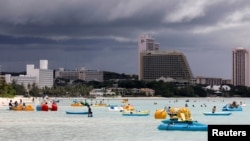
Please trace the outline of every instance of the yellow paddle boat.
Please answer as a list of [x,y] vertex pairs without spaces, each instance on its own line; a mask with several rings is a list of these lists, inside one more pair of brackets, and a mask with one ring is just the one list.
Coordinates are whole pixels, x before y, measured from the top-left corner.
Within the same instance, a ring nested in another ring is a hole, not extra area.
[[124,106],[123,105],[123,109],[127,111],[134,111],[135,109],[132,105],[128,104]]
[[108,105],[104,103],[101,103],[92,105],[94,107],[107,107]]
[[12,106],[14,107],[10,107],[10,110],[15,111],[34,111],[34,109],[32,105],[28,105],[24,106],[23,105],[19,105],[16,107]]
[[75,102],[77,103],[72,103],[71,106],[85,106],[80,102]]

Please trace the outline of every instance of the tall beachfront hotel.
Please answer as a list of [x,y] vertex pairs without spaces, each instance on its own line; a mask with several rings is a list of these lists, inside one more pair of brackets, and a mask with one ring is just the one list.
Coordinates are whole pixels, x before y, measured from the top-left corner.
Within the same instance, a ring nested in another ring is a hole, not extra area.
[[240,48],[233,48],[232,53],[232,84],[235,86],[245,86],[250,87],[250,54],[250,49]]
[[138,76],[139,74],[139,80],[153,81],[158,79],[163,78],[171,80],[174,80],[178,82],[189,82],[193,79],[193,75],[188,63],[188,62],[185,56],[182,52],[176,51],[161,51],[159,50],[160,46],[160,44],[155,42],[155,41],[151,36],[150,34],[144,34],[139,36],[138,45],[138,61],[139,71]]
[[139,59],[138,64],[139,68],[137,69],[139,70],[138,74],[138,78],[139,80],[143,80],[144,79],[143,70],[143,66],[145,66],[141,63],[143,63],[141,58],[141,53],[151,51],[159,50],[160,46],[160,44],[155,42],[155,41],[151,36],[150,34],[143,34],[139,36],[138,43],[138,61]]

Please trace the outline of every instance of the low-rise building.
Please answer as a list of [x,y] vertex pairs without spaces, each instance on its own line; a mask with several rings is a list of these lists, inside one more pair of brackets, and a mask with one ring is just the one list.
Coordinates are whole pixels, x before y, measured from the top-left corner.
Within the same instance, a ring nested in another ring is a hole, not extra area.
[[97,70],[88,70],[83,67],[84,68],[72,70],[65,70],[64,68],[60,68],[56,70],[55,71],[55,78],[59,78],[68,79],[72,81],[76,80],[78,79],[83,80],[87,82],[92,81],[96,81],[103,82],[103,71]]
[[98,89],[92,89],[89,93],[89,94],[91,97],[95,97],[110,96],[114,96],[117,94],[110,89],[100,88]]

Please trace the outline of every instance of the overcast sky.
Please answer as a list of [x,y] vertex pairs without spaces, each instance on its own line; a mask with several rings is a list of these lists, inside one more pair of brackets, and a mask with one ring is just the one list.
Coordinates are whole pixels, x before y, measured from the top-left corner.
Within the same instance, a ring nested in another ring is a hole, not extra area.
[[71,69],[83,67],[90,70],[98,70],[109,71],[128,74],[138,74],[138,37],[142,34],[150,34],[161,45],[160,50],[174,50],[183,52],[186,56],[194,76],[217,77],[227,79],[231,79],[232,71],[232,49],[238,47],[248,48],[250,45],[250,0],[39,0],[0,0],[0,59],[1,71],[7,71],[18,72],[26,70],[26,64],[35,64],[35,68],[39,68],[39,60],[48,60],[49,69],[53,69],[62,68]]

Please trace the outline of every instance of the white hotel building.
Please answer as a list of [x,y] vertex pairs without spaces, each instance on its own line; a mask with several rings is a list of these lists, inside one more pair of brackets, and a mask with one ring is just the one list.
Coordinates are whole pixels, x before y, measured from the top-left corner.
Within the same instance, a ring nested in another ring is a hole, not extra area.
[[140,36],[139,35],[138,46],[138,54],[139,74],[139,80],[153,81],[158,79],[165,78],[165,80],[171,80],[169,79],[179,82],[192,82],[193,80],[193,75],[190,67],[188,61],[183,53],[179,51],[162,51],[158,48],[160,48],[160,44],[156,42],[155,41],[151,36],[150,34],[144,34]]
[[16,81],[17,84],[24,85],[24,86],[27,90],[28,86],[29,85],[33,85],[34,83],[39,87],[37,88],[42,88],[46,87],[51,88],[53,85],[53,70],[49,70],[48,67],[48,60],[40,60],[40,68],[35,68],[34,64],[27,64],[26,69],[26,75],[14,76],[12,77],[11,75],[7,74],[5,75],[5,79],[7,83],[12,83],[13,80]]

